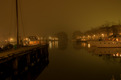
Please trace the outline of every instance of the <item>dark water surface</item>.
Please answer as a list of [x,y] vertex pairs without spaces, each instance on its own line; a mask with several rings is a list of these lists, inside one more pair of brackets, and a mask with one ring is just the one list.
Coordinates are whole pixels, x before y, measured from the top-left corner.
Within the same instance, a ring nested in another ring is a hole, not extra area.
[[120,59],[121,53],[121,48],[100,48],[88,47],[86,43],[80,43],[82,42],[76,43],[78,42],[73,42],[69,41],[71,42],[49,42],[49,63],[48,65],[37,78],[36,80],[120,80],[121,78],[121,57]]

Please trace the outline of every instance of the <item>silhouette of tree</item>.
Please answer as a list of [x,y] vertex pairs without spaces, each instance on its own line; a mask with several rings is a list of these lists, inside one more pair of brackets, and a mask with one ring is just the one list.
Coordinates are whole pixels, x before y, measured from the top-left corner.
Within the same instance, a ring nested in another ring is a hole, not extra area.
[[67,48],[68,42],[68,35],[64,32],[59,32],[58,34],[57,32],[58,42],[58,48],[64,50]]
[[82,36],[83,33],[80,31],[75,31],[74,33],[73,31],[72,38],[72,39],[76,39],[78,36]]

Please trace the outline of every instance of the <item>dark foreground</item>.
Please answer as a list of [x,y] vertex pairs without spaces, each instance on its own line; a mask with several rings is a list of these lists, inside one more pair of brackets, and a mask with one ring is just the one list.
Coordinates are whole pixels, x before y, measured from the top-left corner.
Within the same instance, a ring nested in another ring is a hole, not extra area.
[[[2,79],[11,80],[120,80],[121,78],[121,48],[100,48],[90,47],[89,49],[87,45],[88,44],[79,42],[80,43],[72,42],[60,42],[62,43],[55,41],[57,42],[50,42],[49,49],[49,54],[47,58],[48,59],[43,59],[41,63],[40,61],[39,64],[37,64],[29,69],[29,70],[24,72],[24,73],[21,72],[18,76],[14,75],[7,75],[9,74],[3,75],[1,76],[0,80]],[[5,68],[7,70],[4,70],[8,72],[8,70],[9,69]],[[10,68],[9,72],[12,72]]]

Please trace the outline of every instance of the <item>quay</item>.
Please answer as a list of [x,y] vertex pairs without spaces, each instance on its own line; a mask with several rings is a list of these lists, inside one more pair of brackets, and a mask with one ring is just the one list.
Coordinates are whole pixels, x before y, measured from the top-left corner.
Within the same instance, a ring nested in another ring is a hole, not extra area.
[[30,68],[36,65],[49,63],[48,56],[48,44],[44,44],[46,45],[40,45],[25,47],[17,48],[19,49],[10,50],[0,53],[0,77],[3,77],[3,75],[5,76],[9,74],[9,75],[13,74],[16,75],[21,74],[19,73],[24,72],[30,69],[32,69]]

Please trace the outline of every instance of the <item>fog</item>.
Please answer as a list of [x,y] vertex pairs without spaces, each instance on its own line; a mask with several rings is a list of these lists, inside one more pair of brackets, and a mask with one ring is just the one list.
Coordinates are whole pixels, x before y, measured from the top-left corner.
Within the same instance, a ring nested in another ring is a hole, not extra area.
[[[20,35],[24,35],[27,36],[31,35],[48,36],[55,34],[59,32],[65,32],[70,36],[71,36],[73,32],[78,30],[79,31],[84,32],[91,29],[92,28],[98,27],[103,24],[107,23],[114,24],[119,24],[121,19],[121,9],[120,11],[121,5],[121,1],[119,0],[18,0],[19,4],[19,9],[18,7],[19,13],[19,23]],[[0,0],[0,36],[1,38],[11,36],[15,36],[16,34],[16,11],[15,0]]]

